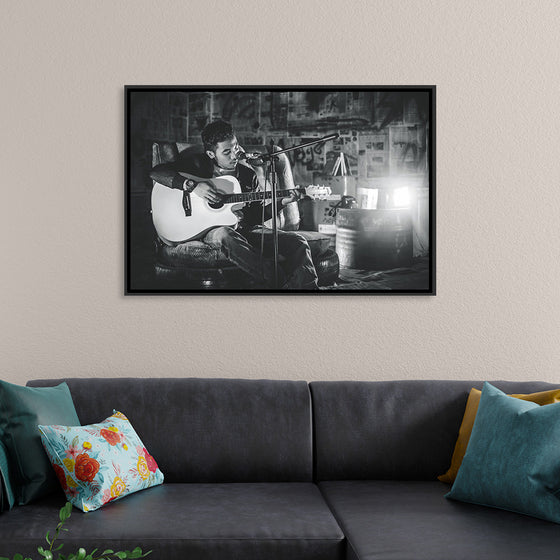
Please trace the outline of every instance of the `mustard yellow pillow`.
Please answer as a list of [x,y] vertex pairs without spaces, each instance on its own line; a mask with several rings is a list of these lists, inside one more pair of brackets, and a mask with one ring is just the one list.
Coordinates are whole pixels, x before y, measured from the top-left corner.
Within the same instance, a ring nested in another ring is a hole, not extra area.
[[[438,480],[443,482],[452,484],[454,482],[466,451],[471,434],[479,404],[482,391],[472,388],[469,395],[459,433],[455,446],[451,461],[451,465],[445,474],[438,476]],[[540,405],[545,405],[560,402],[560,389],[555,390],[545,391],[529,394],[512,394],[510,396],[520,399],[533,402]]]

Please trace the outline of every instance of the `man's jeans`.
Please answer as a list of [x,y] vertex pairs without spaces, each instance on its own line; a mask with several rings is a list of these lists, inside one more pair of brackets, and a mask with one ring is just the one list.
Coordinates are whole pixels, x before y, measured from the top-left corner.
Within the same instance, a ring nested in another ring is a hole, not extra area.
[[[275,288],[273,253],[273,235],[270,229],[259,227],[243,234],[230,227],[224,226],[212,229],[205,236],[202,241],[222,250],[226,257],[246,272],[259,284],[266,288]],[[306,240],[295,232],[286,232],[278,230],[278,252],[282,259],[281,266],[278,267],[279,275],[278,287],[285,289],[291,289],[314,290],[318,289],[317,276],[312,260],[309,246]],[[263,240],[263,257],[261,257],[261,236]]]

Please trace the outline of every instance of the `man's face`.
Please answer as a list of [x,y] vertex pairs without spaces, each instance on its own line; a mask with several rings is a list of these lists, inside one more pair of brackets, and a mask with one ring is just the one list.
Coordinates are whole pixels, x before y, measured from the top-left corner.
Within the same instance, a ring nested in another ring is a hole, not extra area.
[[234,170],[238,162],[238,157],[241,152],[236,136],[232,138],[218,143],[214,151],[208,150],[206,153],[214,162],[218,167],[229,170]]

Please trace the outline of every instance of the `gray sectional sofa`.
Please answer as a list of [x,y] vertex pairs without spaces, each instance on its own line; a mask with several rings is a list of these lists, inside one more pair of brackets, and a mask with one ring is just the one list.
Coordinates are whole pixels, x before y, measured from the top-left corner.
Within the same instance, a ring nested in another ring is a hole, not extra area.
[[[64,542],[83,546],[152,549],[152,560],[383,560],[538,559],[559,558],[560,526],[514,513],[444,499],[449,487],[435,479],[448,468],[469,391],[482,382],[454,381],[320,382],[181,378],[99,378],[30,381],[31,386],[52,386],[67,381],[81,424],[97,423],[116,409],[126,414],[165,476],[164,484],[134,494],[86,514],[74,510]],[[46,529],[52,529],[65,498],[60,492],[26,506],[17,507],[0,515],[0,557],[20,552],[31,555],[43,541]],[[507,393],[527,393],[555,388],[547,383],[492,382]]]

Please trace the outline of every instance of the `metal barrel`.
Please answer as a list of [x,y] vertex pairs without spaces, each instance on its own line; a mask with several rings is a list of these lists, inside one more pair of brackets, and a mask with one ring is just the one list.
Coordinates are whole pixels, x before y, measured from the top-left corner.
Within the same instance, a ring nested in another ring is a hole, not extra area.
[[412,219],[409,209],[394,208],[396,209],[340,209],[337,214],[336,225],[336,252],[339,257],[341,267],[371,270],[387,270],[393,268],[407,267],[412,264],[413,250]]

